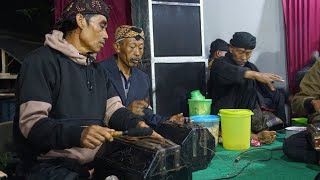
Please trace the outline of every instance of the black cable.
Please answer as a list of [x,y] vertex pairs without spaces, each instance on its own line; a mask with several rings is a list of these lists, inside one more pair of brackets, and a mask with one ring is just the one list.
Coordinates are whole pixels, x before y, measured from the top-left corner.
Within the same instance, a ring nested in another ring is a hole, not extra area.
[[259,147],[260,148],[255,148],[247,150],[242,152],[235,158],[234,163],[238,163],[244,154],[249,153],[247,152],[252,152],[256,150],[264,150],[269,152],[270,154],[267,158],[261,159],[252,160],[247,163],[243,168],[241,168],[239,172],[231,176],[224,177],[220,178],[210,179],[213,180],[218,180],[229,179],[234,178],[238,176],[250,165],[255,162],[259,162],[268,161],[272,159],[272,152],[275,151],[282,150],[282,148],[276,148],[270,149]]

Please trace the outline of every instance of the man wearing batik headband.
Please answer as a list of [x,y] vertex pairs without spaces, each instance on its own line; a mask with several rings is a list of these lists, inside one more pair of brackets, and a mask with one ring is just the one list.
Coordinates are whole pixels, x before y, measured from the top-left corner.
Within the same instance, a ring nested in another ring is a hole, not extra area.
[[219,59],[214,61],[211,69],[208,87],[208,97],[213,99],[212,112],[216,115],[220,109],[232,108],[241,109],[251,109],[254,113],[254,115],[251,122],[252,138],[263,143],[272,143],[276,137],[276,131],[267,131],[273,128],[282,125],[286,118],[284,108],[284,96],[277,90],[273,87],[273,81],[283,81],[281,77],[275,74],[267,73],[261,73],[255,65],[248,61],[256,45],[256,38],[248,32],[236,32],[230,41],[229,50],[225,57]]
[[[108,80],[102,67],[96,63],[94,54],[100,51],[108,37],[106,30],[108,19],[109,6],[102,0],[73,0],[65,8],[62,17],[56,27],[59,31],[55,30],[51,34],[47,34],[44,46],[32,52],[24,58],[24,62],[21,68],[17,82],[17,101],[18,109],[14,123],[14,136],[19,154],[25,166],[27,179],[55,179],[59,180],[66,179],[88,179],[92,169],[89,165],[102,143],[112,141],[114,129],[121,130],[138,127],[148,127],[140,116],[134,114],[122,105],[121,100]],[[160,137],[154,131],[153,136]]]
[[144,33],[142,29],[134,26],[122,25],[116,29],[114,48],[117,54],[101,63],[105,70],[107,75],[110,79],[112,84],[117,91],[119,96],[121,97],[122,103],[124,105],[134,113],[142,116],[147,124],[153,127],[157,126],[164,121],[168,120],[180,123],[184,122],[184,117],[181,113],[170,117],[162,117],[158,115],[153,113],[149,102],[150,80],[148,75],[136,67],[141,61],[142,56],[144,51]]

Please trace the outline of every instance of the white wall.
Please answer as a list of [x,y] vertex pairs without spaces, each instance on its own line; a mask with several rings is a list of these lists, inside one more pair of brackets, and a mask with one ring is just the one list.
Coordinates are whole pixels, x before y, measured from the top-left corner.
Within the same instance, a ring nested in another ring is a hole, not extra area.
[[[228,42],[231,39],[234,32],[241,31],[247,31],[257,37],[257,45],[252,56],[250,61],[257,65],[260,71],[275,73],[282,76],[285,79],[287,79],[286,71],[284,27],[282,5],[281,0],[203,0],[204,6],[203,12],[204,16],[204,32],[206,57],[208,56],[211,42],[217,38],[221,38]],[[283,87],[287,87],[287,83],[277,83],[276,86]]]

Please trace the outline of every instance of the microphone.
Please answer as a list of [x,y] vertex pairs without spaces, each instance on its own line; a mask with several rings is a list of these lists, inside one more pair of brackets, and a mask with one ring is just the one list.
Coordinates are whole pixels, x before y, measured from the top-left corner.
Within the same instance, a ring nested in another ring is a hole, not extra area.
[[134,137],[145,136],[149,136],[153,133],[153,129],[151,128],[131,128],[133,129],[129,129],[125,131],[116,131],[111,133],[112,137],[117,137],[125,135]]

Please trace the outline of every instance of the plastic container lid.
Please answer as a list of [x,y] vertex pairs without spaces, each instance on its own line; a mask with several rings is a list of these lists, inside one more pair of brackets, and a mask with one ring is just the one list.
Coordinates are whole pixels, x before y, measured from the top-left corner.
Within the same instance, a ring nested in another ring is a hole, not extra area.
[[307,124],[308,119],[303,117],[298,117],[300,118],[291,118],[292,121],[295,121],[303,124]]
[[253,112],[249,109],[220,109],[219,111],[219,115],[235,116],[247,116],[251,115],[249,116],[253,115]]
[[193,122],[197,123],[198,122],[209,122],[220,121],[220,116],[216,115],[198,115],[194,116],[191,116],[190,118]]

